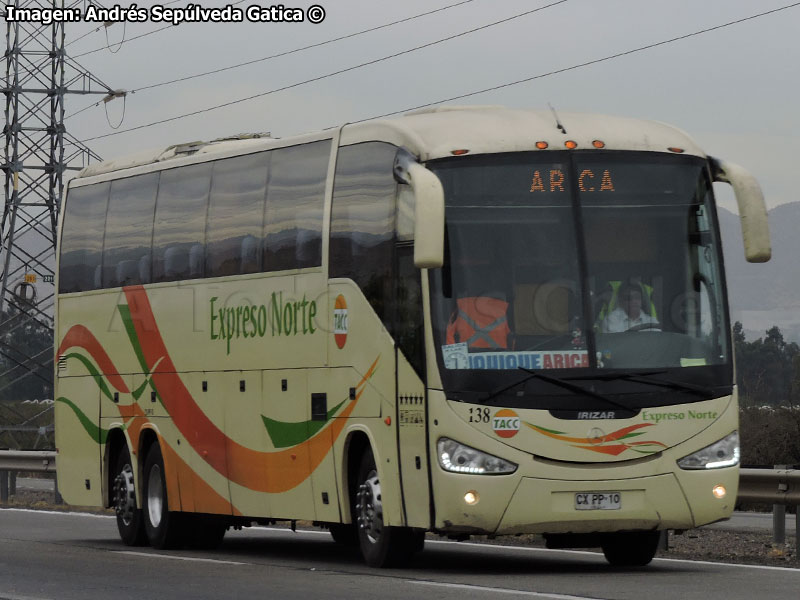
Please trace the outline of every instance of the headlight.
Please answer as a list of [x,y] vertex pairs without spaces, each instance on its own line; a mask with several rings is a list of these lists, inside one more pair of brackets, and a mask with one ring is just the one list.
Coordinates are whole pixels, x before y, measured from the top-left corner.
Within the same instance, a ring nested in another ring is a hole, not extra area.
[[738,432],[733,432],[721,440],[677,461],[677,464],[683,469],[713,469],[734,466],[739,464],[740,454],[740,449]]
[[439,438],[437,445],[439,464],[444,470],[457,473],[480,474],[505,474],[512,473],[517,469],[517,465],[498,457],[480,451],[447,438]]

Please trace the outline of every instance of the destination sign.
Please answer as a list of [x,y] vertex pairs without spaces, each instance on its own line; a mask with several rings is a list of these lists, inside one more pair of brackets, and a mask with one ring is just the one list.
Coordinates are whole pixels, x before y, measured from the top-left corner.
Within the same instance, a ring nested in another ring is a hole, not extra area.
[[[582,170],[578,178],[578,187],[581,192],[615,192],[615,187],[610,169],[594,170],[586,168]],[[534,170],[529,192],[534,193],[540,192],[545,193],[566,192],[565,175],[561,169],[551,169],[547,170]]]

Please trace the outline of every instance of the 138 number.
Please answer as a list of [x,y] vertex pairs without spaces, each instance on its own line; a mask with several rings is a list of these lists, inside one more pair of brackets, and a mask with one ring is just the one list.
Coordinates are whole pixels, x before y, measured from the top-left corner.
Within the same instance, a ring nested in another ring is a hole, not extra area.
[[469,422],[471,423],[475,422],[480,423],[488,423],[490,420],[490,412],[489,408],[483,407],[474,407],[469,409]]

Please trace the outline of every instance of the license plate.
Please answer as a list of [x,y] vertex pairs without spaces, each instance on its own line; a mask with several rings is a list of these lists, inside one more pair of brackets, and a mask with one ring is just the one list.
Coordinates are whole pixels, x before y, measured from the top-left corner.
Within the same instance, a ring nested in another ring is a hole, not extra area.
[[585,493],[575,493],[575,510],[617,510],[621,509],[621,493],[617,492],[585,492]]

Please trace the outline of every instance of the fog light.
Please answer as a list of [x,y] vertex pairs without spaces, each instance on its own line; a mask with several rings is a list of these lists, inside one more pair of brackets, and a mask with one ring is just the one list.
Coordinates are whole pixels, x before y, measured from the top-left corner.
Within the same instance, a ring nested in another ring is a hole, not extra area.
[[477,504],[479,500],[479,494],[475,491],[468,491],[464,497],[464,501],[469,505],[473,505]]
[[718,499],[722,499],[726,496],[727,492],[726,488],[722,485],[716,485],[712,490],[713,495]]

